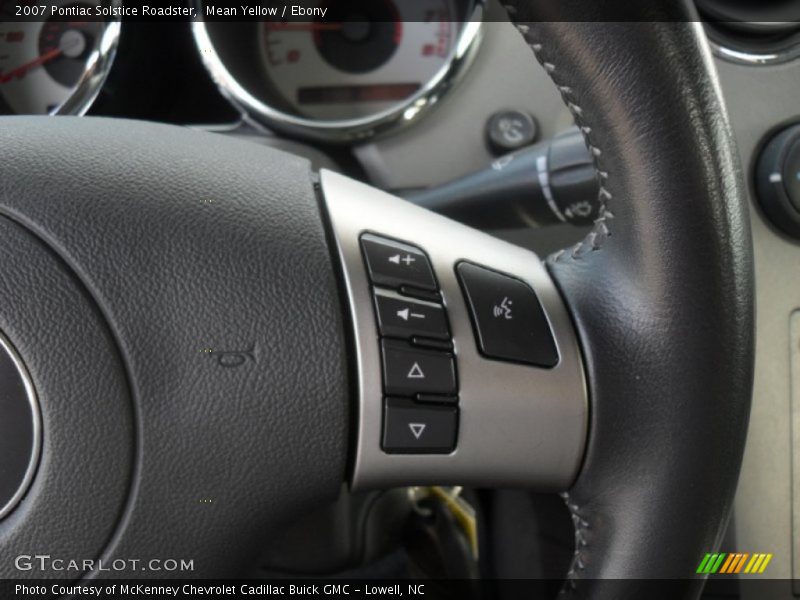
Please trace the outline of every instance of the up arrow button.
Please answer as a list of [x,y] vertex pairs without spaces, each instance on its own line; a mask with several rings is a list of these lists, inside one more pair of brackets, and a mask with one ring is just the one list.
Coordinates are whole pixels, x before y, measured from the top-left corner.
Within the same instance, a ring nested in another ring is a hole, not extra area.
[[453,396],[457,394],[457,389],[454,357],[450,353],[420,349],[398,340],[385,339],[381,341],[385,392],[389,395],[414,397],[418,394],[434,394]]

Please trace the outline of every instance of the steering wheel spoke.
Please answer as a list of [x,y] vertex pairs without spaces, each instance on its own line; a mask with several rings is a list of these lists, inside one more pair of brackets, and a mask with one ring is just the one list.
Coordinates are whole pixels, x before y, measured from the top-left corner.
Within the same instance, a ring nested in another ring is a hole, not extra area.
[[[588,420],[588,402],[579,347],[566,309],[544,265],[534,254],[336,173],[322,171],[321,188],[344,273],[355,345],[357,430],[351,484],[357,489],[396,485],[443,484],[525,487],[562,491],[568,488],[577,474],[583,454]],[[443,324],[429,329],[435,319]]]

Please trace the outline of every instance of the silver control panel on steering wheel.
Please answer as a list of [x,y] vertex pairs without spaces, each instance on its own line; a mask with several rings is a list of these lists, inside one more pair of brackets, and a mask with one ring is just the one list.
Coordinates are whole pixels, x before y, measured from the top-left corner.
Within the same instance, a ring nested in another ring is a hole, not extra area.
[[355,489],[422,484],[459,484],[566,489],[576,476],[582,459],[587,431],[588,401],[579,347],[569,316],[545,267],[534,254],[338,174],[322,170],[321,186],[344,274],[357,358],[357,427],[351,485]]

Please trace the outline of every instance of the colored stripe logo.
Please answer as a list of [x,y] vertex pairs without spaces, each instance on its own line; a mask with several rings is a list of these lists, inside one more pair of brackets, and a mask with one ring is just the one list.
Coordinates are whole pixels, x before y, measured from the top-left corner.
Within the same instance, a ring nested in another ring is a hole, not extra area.
[[756,553],[752,554],[746,553],[707,553],[697,568],[696,573],[701,574],[736,574],[740,573],[751,574],[759,574],[764,572],[773,556],[773,553]]

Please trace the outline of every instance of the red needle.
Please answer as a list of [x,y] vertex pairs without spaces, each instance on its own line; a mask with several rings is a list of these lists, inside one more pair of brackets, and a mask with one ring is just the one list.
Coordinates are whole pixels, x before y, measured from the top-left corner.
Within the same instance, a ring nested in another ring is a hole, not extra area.
[[55,48],[13,69],[6,73],[0,73],[0,84],[6,83],[17,77],[22,77],[29,70],[42,65],[49,61],[54,59],[61,55],[64,50],[61,48]]
[[315,22],[307,23],[297,22],[299,23],[277,22],[269,22],[265,24],[266,29],[276,31],[333,31],[342,29],[342,23],[319,23]]

